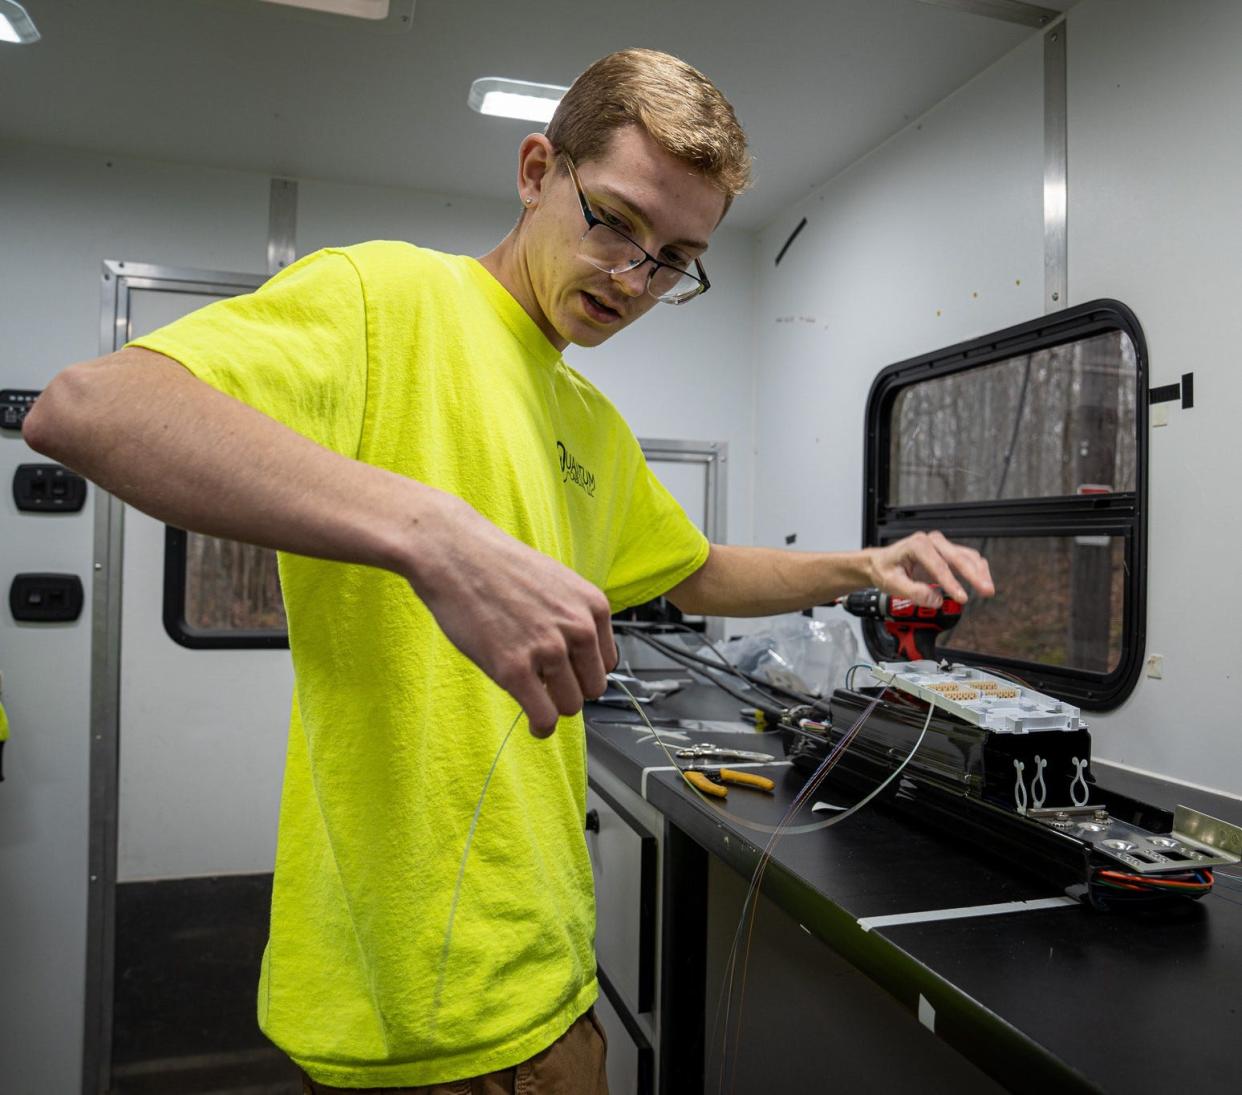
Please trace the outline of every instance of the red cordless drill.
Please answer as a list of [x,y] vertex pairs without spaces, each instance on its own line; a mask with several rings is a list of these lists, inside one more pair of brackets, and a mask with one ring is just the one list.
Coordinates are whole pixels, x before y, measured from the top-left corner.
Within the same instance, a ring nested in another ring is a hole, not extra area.
[[[936,656],[934,646],[937,635],[954,627],[961,618],[962,604],[945,596],[938,608],[920,607],[907,598],[894,597],[876,588],[872,588],[852,593],[833,602],[857,617],[882,621],[884,629],[896,642],[896,657],[908,660],[934,660]],[[933,586],[938,592],[940,587]]]

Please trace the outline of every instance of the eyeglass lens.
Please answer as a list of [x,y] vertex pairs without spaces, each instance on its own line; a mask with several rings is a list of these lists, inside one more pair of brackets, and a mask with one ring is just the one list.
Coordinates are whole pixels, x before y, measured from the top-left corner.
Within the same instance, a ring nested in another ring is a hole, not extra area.
[[[604,224],[594,224],[582,237],[580,246],[581,256],[603,272],[614,274],[633,269],[646,258],[645,253],[621,234]],[[699,281],[685,271],[671,266],[661,265],[648,277],[647,290],[651,295],[661,299],[677,299],[700,288]]]

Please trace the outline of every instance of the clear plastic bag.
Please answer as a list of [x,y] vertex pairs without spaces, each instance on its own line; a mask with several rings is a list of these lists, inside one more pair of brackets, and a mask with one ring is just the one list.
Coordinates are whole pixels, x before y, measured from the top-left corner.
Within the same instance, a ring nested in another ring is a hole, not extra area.
[[728,656],[741,669],[774,686],[820,697],[828,696],[836,688],[843,686],[847,670],[859,661],[859,647],[853,628],[843,619],[824,621],[798,614],[777,618],[768,628],[731,642],[726,649]]

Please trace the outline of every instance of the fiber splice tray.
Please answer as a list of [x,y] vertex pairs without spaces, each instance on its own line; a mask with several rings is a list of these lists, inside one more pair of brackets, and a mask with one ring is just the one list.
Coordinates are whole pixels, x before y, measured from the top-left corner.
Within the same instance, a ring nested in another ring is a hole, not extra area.
[[1002,679],[981,670],[961,665],[943,667],[933,661],[882,663],[870,671],[876,680],[936,704],[943,710],[973,724],[995,732],[1020,733],[1048,730],[1077,731],[1080,727],[1080,709],[1014,682]]
[[878,688],[836,690],[830,701],[831,717],[826,731],[788,734],[787,751],[795,766],[807,773],[816,771],[830,749],[877,700],[858,735],[834,768],[831,780],[863,791],[873,788],[910,754],[928,717],[928,704],[935,706],[924,741],[888,794],[889,801],[922,821],[959,836],[1103,908],[1158,899],[1201,896],[1212,888],[1210,869],[1242,860],[1242,830],[1180,806],[1174,814],[1100,787],[1090,770],[1090,736],[1077,707],[972,667],[925,661],[881,664],[871,671]]

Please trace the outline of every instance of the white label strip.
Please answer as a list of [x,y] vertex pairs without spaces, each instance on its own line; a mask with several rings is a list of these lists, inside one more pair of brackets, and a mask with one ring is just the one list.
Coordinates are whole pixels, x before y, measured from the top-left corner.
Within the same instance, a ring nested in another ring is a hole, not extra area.
[[1079,905],[1077,900],[1066,895],[1046,898],[966,907],[942,909],[860,918],[857,922],[864,932],[868,932],[875,928],[887,927],[915,923],[989,916],[1036,910]]
[[[725,761],[710,764],[712,768],[724,767],[733,769],[777,767],[790,767],[792,762],[785,760],[781,761],[749,762],[735,763]],[[670,772],[682,770],[676,767],[666,766],[649,767],[642,770],[640,786],[640,794],[643,799],[647,800],[647,782],[649,773],[658,772]],[[701,760],[706,758],[697,758]]]
[[664,772],[677,771],[677,768],[669,766],[655,767],[644,768],[641,775],[640,790],[641,797],[645,800],[647,799],[647,782],[649,773],[656,772]]

